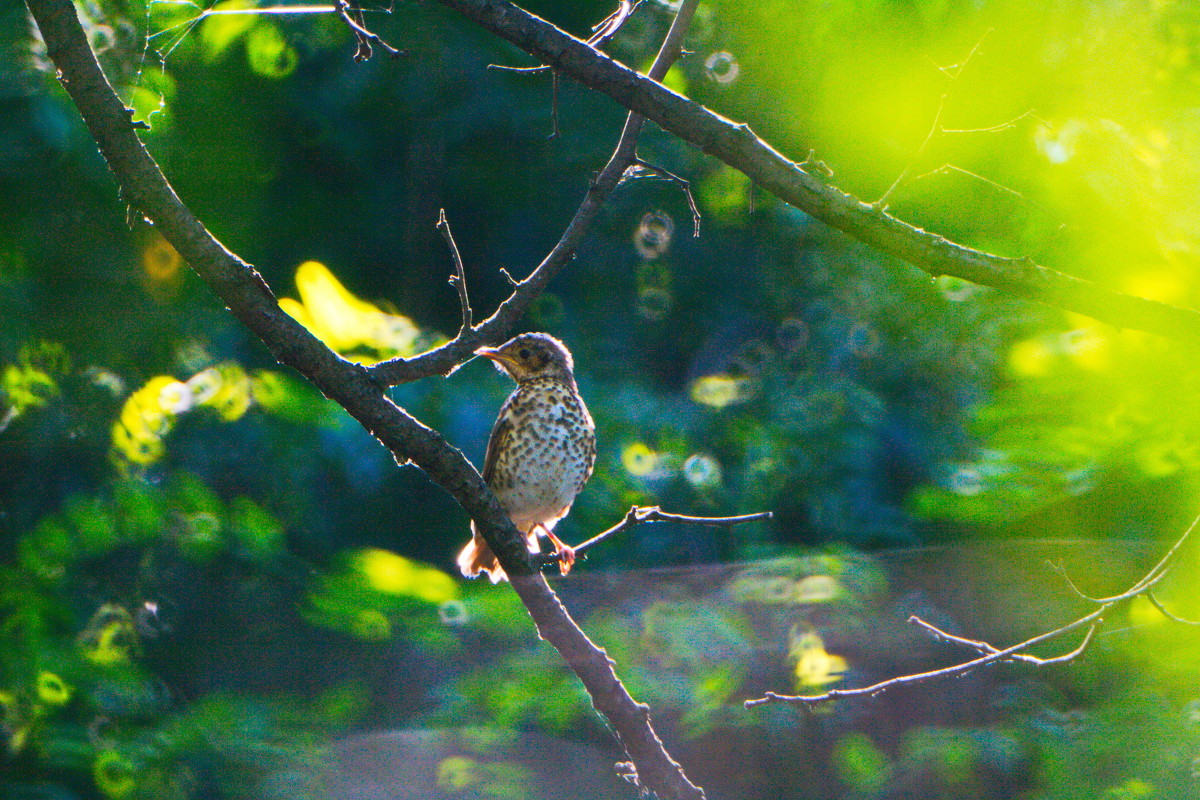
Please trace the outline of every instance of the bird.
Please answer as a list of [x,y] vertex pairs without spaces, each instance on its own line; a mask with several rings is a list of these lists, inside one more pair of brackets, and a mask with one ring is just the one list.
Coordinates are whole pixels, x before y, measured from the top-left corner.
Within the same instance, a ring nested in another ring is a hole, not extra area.
[[[489,437],[482,476],[516,526],[526,537],[530,553],[540,553],[539,536],[545,535],[555,547],[561,573],[566,576],[575,560],[574,551],[553,534],[553,528],[566,514],[593,471],[596,454],[595,424],[576,386],[571,353],[561,341],[545,333],[522,333],[498,347],[480,347],[475,353],[490,360],[518,384],[502,406]],[[473,578],[484,572],[494,584],[507,579],[503,569],[472,521],[472,538],[456,558],[463,576]]]

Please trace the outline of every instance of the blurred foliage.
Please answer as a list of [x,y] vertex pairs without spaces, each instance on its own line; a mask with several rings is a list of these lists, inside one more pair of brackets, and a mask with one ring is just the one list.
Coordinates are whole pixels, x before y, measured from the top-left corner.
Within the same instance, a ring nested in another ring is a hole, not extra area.
[[[1005,642],[1043,627],[1074,599],[1044,574],[1030,587],[991,582],[986,564],[954,574],[955,602],[934,596],[950,551],[934,553],[919,582],[896,579],[892,547],[1081,538],[1149,562],[1197,510],[1200,427],[1193,348],[1115,329],[886,259],[765,195],[742,176],[649,126],[640,157],[688,179],[702,215],[699,239],[681,188],[644,170],[620,187],[572,263],[521,323],[564,338],[600,433],[597,472],[558,531],[571,542],[609,526],[634,503],[699,514],[775,510],[775,522],[731,529],[645,524],[593,550],[562,590],[703,783],[730,797],[1197,797],[1196,636],[1142,602],[1077,665],[1033,674],[1019,667],[803,718],[780,706],[747,713],[740,701],[761,692],[847,686],[945,662],[947,648],[905,637],[910,612]],[[588,700],[506,590],[460,582],[444,573],[467,535],[466,517],[414,469],[401,470],[358,424],[285,370],[226,312],[158,233],[125,208],[19,3],[0,7],[0,558],[0,795],[19,797],[255,797],[320,795],[311,775],[329,738],[345,730],[431,725],[536,729],[608,746]],[[612,148],[624,114],[610,102],[564,81],[554,139],[548,77],[486,70],[530,61],[432,2],[366,7],[364,21],[408,56],[353,63],[353,36],[334,14],[151,0],[89,0],[77,4],[90,40],[172,184],[219,238],[261,272],[288,312],[344,357],[365,363],[422,351],[460,323],[437,211],[452,221],[480,319],[543,257]],[[754,130],[837,185],[955,241],[1037,261],[1136,295],[1192,307],[1198,301],[1200,8],[1189,0],[760,3],[704,2],[667,84]],[[471,363],[452,375],[394,388],[390,396],[480,464],[489,428],[510,385],[489,368]],[[534,796],[528,767],[481,746],[442,758],[430,784],[454,796]],[[661,2],[643,3],[607,49],[626,64],[648,65],[670,18]],[[612,2],[534,3],[529,8],[580,36],[611,11]],[[1173,614],[1200,618],[1192,550],[1160,594]],[[1073,569],[1075,581],[1120,590],[1104,558]]]
[[399,314],[387,313],[351,294],[323,264],[309,260],[297,269],[295,280],[301,302],[285,297],[280,300],[280,306],[330,348],[361,363],[375,363],[392,358],[412,356],[445,341],[437,337],[423,336],[410,319]]

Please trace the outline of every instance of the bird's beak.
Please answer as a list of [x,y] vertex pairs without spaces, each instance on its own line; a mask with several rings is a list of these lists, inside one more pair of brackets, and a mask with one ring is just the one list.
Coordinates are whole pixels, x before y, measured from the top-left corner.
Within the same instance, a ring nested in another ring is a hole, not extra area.
[[475,355],[484,357],[492,361],[499,367],[508,367],[512,362],[503,355],[500,348],[484,346],[474,351]]
[[500,352],[499,348],[485,346],[479,348],[474,351],[474,355],[482,356],[494,361],[500,361]]

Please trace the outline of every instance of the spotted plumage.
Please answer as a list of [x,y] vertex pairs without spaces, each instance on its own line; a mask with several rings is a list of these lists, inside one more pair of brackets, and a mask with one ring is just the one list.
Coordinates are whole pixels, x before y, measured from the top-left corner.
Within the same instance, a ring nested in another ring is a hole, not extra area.
[[[530,552],[539,552],[538,535],[545,535],[555,545],[563,575],[570,569],[575,554],[552,533],[554,525],[567,514],[575,498],[591,474],[595,458],[595,427],[574,381],[572,356],[561,342],[543,333],[521,334],[498,348],[482,348],[475,352],[494,361],[499,368],[515,380],[518,386],[502,406],[489,440],[482,475],[518,529],[527,536]],[[495,584],[506,577],[493,553],[472,525],[472,538],[456,560],[464,576],[473,577],[484,571]]]

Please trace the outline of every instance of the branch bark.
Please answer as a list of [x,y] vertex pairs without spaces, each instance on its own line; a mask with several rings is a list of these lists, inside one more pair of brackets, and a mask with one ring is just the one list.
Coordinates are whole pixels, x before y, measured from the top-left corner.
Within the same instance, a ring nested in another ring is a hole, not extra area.
[[1200,341],[1200,312],[1127,295],[1035,263],[1029,258],[1007,258],[963,246],[934,233],[919,229],[888,214],[885,208],[862,201],[822,181],[757,137],[748,125],[736,123],[676,93],[505,0],[437,0],[567,76],[603,94],[741,172],[759,186],[802,211],[887,254],[903,259],[933,276],[950,275],[1059,308],[1077,312],[1120,327],[1137,329],[1194,343]]
[[[626,775],[663,798],[703,799],[703,791],[692,784],[666,752],[650,724],[648,708],[633,701],[619,681],[607,656],[577,627],[536,569],[521,536],[473,466],[438,434],[395,405],[384,393],[384,384],[366,368],[340,358],[283,311],[259,273],[222,245],[181,201],[135,133],[131,112],[118,99],[92,52],[71,0],[26,0],[63,85],[74,102],[118,182],[123,199],[153,224],[228,307],[271,351],[280,362],[296,369],[347,411],[392,452],[399,463],[414,462],[463,506],[500,560],[541,633],[562,654],[587,689],[597,708],[608,717],[635,766]],[[563,238],[564,262],[591,220],[577,216]],[[522,296],[531,301],[553,274],[547,271]],[[588,192],[596,208],[603,199],[598,193]],[[488,333],[497,333],[502,322],[494,322]]]

